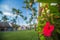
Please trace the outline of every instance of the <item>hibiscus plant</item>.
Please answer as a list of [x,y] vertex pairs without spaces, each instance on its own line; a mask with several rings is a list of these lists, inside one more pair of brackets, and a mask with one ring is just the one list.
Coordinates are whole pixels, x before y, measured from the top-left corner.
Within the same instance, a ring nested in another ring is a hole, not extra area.
[[[60,33],[58,32],[59,31],[58,29],[59,29],[58,26],[60,26],[59,23],[60,21],[59,21],[59,12],[58,12],[58,7],[57,6],[58,3],[55,4],[55,5],[52,6],[52,4],[51,3],[39,3],[39,12],[38,13],[40,14],[38,15],[38,25],[37,25],[38,27],[37,26],[38,36],[39,36],[39,40],[60,40],[58,38],[57,32]],[[54,6],[54,7],[53,7]],[[58,30],[58,31],[57,31]]]

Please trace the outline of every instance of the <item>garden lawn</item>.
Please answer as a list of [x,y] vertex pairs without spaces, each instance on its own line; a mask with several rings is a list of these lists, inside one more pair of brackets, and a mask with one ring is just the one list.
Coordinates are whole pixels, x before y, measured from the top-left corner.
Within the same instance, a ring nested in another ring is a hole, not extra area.
[[0,32],[0,40],[38,40],[38,36],[36,32],[37,31],[31,30],[22,30],[24,31],[20,30],[22,31],[16,31],[4,32]]

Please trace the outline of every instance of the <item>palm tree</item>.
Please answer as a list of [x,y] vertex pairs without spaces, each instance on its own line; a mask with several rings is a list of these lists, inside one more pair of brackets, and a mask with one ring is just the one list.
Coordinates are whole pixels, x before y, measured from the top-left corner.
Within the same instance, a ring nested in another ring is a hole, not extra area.
[[31,6],[32,8],[35,3],[34,4],[34,0],[24,0],[24,4],[27,5],[22,8],[26,8],[24,9],[29,10],[27,9],[31,10]]
[[[13,23],[17,24],[16,23],[16,21],[18,17],[19,16],[23,18],[25,21],[27,18],[28,17],[24,17],[22,14],[21,10],[13,8],[12,10],[13,14],[16,14],[15,19],[13,19]],[[19,19],[18,22],[19,24]],[[16,29],[16,26],[15,27]]]
[[[36,16],[36,9],[32,6],[35,4],[34,0],[26,0],[23,2],[27,5],[23,8],[30,9],[28,10],[32,11],[32,15],[34,15],[30,18],[29,22],[31,25],[31,21],[35,18],[33,17]],[[28,15],[28,11],[27,9],[27,13]]]
[[31,0],[30,3],[31,3],[30,8],[32,12],[33,19],[34,21],[33,22],[35,30],[36,30],[35,21],[37,18],[35,18],[37,15],[37,10],[36,10],[34,6],[33,8],[34,3],[35,5],[34,0],[33,1]]
[[29,8],[29,0],[24,0],[24,4],[27,5],[22,7],[28,10]]
[[3,22],[7,22],[8,19],[6,15],[5,14],[2,18]]
[[[12,10],[13,14],[16,14],[15,19],[15,21],[18,17],[19,14],[20,16],[22,12],[18,9],[13,8]],[[22,16],[21,15],[21,17],[22,17]],[[15,22],[16,24],[16,21]],[[19,22],[19,21],[18,20],[18,22]]]
[[3,14],[2,10],[1,12],[0,10],[0,14]]
[[33,19],[33,16],[31,16],[31,18],[29,20],[30,26],[30,30],[31,28],[31,23]]
[[[1,18],[3,14],[3,13],[1,10],[0,12]],[[2,21],[1,19],[0,21]]]
[[15,18],[12,20],[10,21],[14,21],[12,23],[16,24],[16,19]]
[[23,8],[25,8],[27,11],[26,13],[27,17],[23,18],[26,19],[27,19],[28,16],[28,11],[30,9],[29,4],[29,0],[24,0],[25,7],[24,5]]

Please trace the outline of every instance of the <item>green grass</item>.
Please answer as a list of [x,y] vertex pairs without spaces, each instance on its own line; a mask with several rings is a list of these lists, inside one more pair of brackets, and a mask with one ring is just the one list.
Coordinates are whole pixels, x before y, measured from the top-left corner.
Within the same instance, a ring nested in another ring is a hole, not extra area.
[[0,40],[38,40],[38,38],[37,33],[33,30],[23,30],[25,31],[20,30],[22,31],[17,31],[5,32],[0,32]]

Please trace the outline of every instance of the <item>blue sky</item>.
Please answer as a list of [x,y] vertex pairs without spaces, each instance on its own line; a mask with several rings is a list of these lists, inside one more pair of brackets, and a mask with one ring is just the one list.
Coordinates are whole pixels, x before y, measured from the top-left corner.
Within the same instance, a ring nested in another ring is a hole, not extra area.
[[[27,10],[22,8],[22,6],[25,6],[25,4],[23,2],[24,0],[0,0],[0,11],[3,11],[4,15],[6,15],[9,16],[10,20],[12,17],[16,16],[12,14],[11,10],[12,10],[12,8],[20,9],[23,13],[24,16],[27,16],[29,19],[30,16],[29,13],[31,13],[29,10],[27,15]],[[25,21],[19,16],[19,18],[17,19],[17,24],[22,25],[23,24],[23,25],[26,25]],[[38,7],[38,4],[37,3],[33,6]],[[19,19],[19,22],[18,22]],[[0,18],[1,19],[1,17]],[[37,9],[37,8],[36,8]],[[29,17],[28,16],[29,16]],[[11,17],[11,18],[10,17]]]

